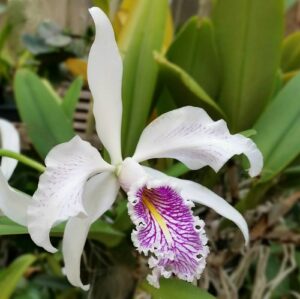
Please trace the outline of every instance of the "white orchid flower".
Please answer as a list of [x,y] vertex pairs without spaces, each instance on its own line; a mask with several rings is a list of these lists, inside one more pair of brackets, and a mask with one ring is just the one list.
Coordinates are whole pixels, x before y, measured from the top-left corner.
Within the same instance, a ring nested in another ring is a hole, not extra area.
[[[26,216],[26,212],[30,201],[30,197],[20,192],[16,191],[9,186],[7,182],[10,178],[14,171],[17,165],[18,161],[14,159],[6,157],[1,157],[0,174],[0,215],[2,213],[17,223],[23,225],[27,224]],[[0,119],[0,148],[18,153],[20,153],[20,140],[18,132],[12,124],[4,119]]]
[[[0,119],[0,148],[3,149],[9,150],[18,153],[20,153],[20,141],[19,134],[15,127],[11,123],[6,120],[2,119]],[[15,169],[17,165],[18,161],[14,159],[6,157],[2,157],[0,167],[3,174],[7,181],[8,180],[9,180]]]
[[149,266],[154,270],[147,280],[155,286],[159,286],[159,276],[169,277],[173,274],[187,281],[198,279],[205,266],[205,259],[208,253],[207,242],[204,230],[204,223],[192,214],[192,202],[203,204],[213,209],[218,213],[234,222],[241,230],[247,243],[249,238],[247,225],[241,214],[220,197],[208,189],[196,183],[167,176],[159,172],[138,164],[149,159],[160,158],[173,158],[179,160],[191,169],[199,169],[208,165],[217,171],[234,155],[245,153],[250,163],[250,176],[256,176],[261,171],[263,160],[260,152],[251,140],[239,134],[231,135],[224,120],[213,121],[203,109],[192,107],[186,107],[163,114],[144,129],[139,141],[134,155],[123,160],[121,153],[121,128],[122,106],[121,97],[122,63],[110,21],[100,9],[91,7],[90,12],[96,25],[96,36],[89,55],[88,64],[88,81],[94,100],[94,114],[98,134],[111,159],[111,164],[105,162],[98,151],[87,142],[75,136],[71,141],[58,145],[51,150],[45,160],[46,170],[40,177],[38,188],[33,197],[33,203],[28,210],[28,230],[34,242],[50,252],[56,252],[50,241],[49,234],[52,227],[58,223],[67,220],[62,247],[65,264],[65,273],[72,284],[86,290],[90,287],[82,283],[80,277],[80,260],[89,229],[92,223],[111,207],[115,200],[120,187],[128,194],[128,212],[136,227],[132,234],[132,240],[137,249],[146,255],[150,255]]

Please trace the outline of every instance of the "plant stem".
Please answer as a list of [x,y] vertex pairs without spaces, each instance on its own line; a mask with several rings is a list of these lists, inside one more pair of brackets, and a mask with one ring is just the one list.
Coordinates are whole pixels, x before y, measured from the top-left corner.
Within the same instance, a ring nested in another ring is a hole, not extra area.
[[34,169],[35,169],[40,172],[44,172],[46,168],[45,166],[38,162],[24,155],[8,150],[4,149],[0,149],[0,156],[2,156],[12,158]]

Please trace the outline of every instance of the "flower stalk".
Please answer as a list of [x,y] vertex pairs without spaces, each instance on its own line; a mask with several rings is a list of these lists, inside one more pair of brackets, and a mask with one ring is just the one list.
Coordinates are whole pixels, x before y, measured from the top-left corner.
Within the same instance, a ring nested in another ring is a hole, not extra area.
[[12,158],[22,163],[23,164],[28,166],[40,172],[44,172],[46,168],[46,167],[40,163],[22,154],[17,153],[9,150],[4,149],[0,149],[0,156],[3,157],[7,157]]

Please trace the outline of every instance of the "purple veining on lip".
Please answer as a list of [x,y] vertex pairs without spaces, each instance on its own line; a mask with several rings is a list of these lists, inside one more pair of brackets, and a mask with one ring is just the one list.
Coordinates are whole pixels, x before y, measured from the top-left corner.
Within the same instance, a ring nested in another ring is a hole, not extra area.
[[[175,189],[166,184],[155,187],[150,187],[143,186],[136,191],[134,197],[129,203],[129,209],[130,215],[136,227],[132,234],[133,241],[138,250],[143,252],[147,255],[152,252],[149,262],[149,266],[154,269],[152,275],[148,276],[149,282],[158,287],[159,285],[158,280],[160,276],[169,277],[173,274],[184,280],[191,281],[199,278],[205,266],[205,259],[208,253],[208,249],[206,245],[207,240],[205,234],[203,221],[193,216],[191,211],[192,203],[183,199]],[[161,227],[145,203],[144,197],[147,199],[163,219],[167,227],[171,237],[171,243],[166,236]]]

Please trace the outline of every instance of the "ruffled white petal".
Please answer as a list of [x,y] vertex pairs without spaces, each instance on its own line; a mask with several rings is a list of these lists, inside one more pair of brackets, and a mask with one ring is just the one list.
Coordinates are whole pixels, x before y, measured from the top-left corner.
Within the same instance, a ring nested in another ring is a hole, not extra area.
[[9,186],[6,179],[0,169],[0,209],[3,213],[6,216],[18,224],[26,226],[27,224],[27,209],[29,205],[32,201],[31,197],[26,194],[19,191],[16,191]]
[[119,185],[114,175],[110,173],[104,173],[91,178],[87,183],[83,197],[83,201],[86,212],[87,210],[88,217],[82,218],[78,217],[74,217],[69,220],[66,226],[63,241],[63,253],[65,265],[64,272],[71,284],[84,290],[88,290],[90,285],[83,285],[80,276],[80,267],[81,257],[88,233],[91,224],[110,208],[116,198],[119,189]]
[[36,244],[51,252],[57,251],[50,243],[49,233],[52,226],[80,214],[87,215],[82,202],[82,196],[86,182],[91,176],[101,172],[113,170],[114,168],[103,160],[99,152],[87,142],[82,140],[77,136],[68,142],[58,145],[51,150],[47,156],[45,162],[47,168],[40,178],[37,190],[33,196],[33,201],[28,210],[28,229],[32,239]]
[[225,200],[210,190],[203,186],[194,182],[189,181],[185,180],[176,179],[177,185],[178,183],[179,188],[182,188],[182,196],[191,200],[195,202],[206,206],[213,209],[219,214],[235,223],[239,228],[243,234],[247,245],[249,241],[249,233],[248,226],[243,216],[233,207]]
[[95,23],[96,29],[96,37],[89,54],[88,63],[88,80],[91,91],[94,98],[94,114],[96,121],[96,126],[98,134],[103,144],[109,153],[113,164],[116,164],[122,161],[121,152],[121,129],[122,107],[121,97],[122,75],[122,62],[115,39],[112,26],[107,16],[98,8],[94,7],[90,9],[90,13]]
[[181,190],[182,197],[193,201],[193,202],[201,204],[213,209],[219,214],[235,223],[239,228],[243,234],[247,245],[249,241],[249,233],[248,226],[243,216],[233,207],[225,200],[216,194],[205,187],[198,184],[194,182],[171,177],[164,174],[151,168],[144,167],[145,171],[150,175],[159,179],[164,179],[168,178],[172,182]]
[[[3,119],[0,119],[0,148],[13,151],[19,153],[20,151],[20,140],[18,132],[13,125],[9,122]],[[1,157],[1,169],[5,178],[6,178],[8,181],[11,176],[13,172],[16,167],[18,162],[17,160],[5,157]]]
[[252,140],[239,134],[231,135],[224,120],[213,121],[203,109],[188,106],[163,114],[146,127],[141,136],[135,153],[133,158],[139,162],[154,158],[173,158],[179,160],[191,169],[198,169],[208,165],[217,171],[234,155],[245,154],[250,162],[249,175],[254,176],[259,174],[263,165],[263,158],[261,153]]

